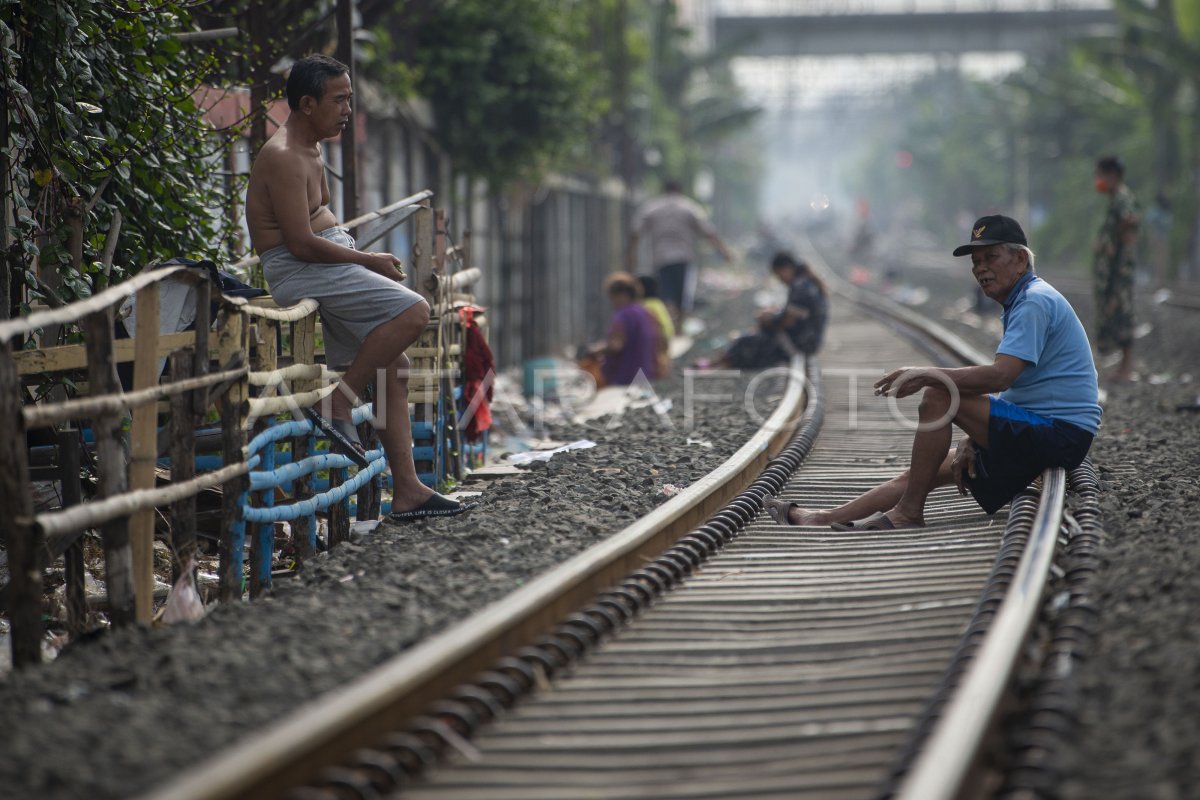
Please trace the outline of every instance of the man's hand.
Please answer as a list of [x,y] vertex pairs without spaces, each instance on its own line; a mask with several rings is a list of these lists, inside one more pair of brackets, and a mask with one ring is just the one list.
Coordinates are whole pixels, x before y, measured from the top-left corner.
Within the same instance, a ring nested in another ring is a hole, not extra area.
[[976,479],[976,450],[974,444],[970,438],[964,438],[958,443],[954,457],[951,464],[952,475],[961,495],[967,495],[966,478]]
[[902,367],[887,374],[873,385],[874,393],[878,396],[893,396],[900,398],[909,396],[932,383],[928,375],[930,369],[919,367]]
[[407,276],[399,267],[401,263],[395,256],[389,253],[363,253],[364,259],[363,265],[383,276],[398,282],[403,282]]

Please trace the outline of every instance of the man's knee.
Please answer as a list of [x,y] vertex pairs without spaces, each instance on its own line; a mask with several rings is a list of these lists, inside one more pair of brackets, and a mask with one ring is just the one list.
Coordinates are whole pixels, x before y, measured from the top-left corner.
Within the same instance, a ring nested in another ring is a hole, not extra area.
[[430,319],[431,314],[430,307],[427,301],[423,300],[415,304],[403,313],[409,323],[421,330],[426,326]]
[[952,401],[949,389],[945,386],[938,384],[925,388],[919,406],[919,412],[922,418],[937,417],[946,413],[950,406]]

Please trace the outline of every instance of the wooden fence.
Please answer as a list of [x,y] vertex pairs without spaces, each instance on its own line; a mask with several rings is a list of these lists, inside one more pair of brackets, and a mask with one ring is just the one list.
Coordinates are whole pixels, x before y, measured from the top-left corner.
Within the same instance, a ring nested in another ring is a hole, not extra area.
[[[333,390],[337,375],[318,362],[318,303],[310,299],[288,309],[275,308],[267,297],[251,301],[219,297],[215,349],[210,344],[210,283],[207,271],[180,267],[149,270],[80,302],[0,323],[0,509],[0,536],[8,550],[10,581],[0,598],[10,617],[13,664],[23,666],[41,661],[43,571],[59,557],[64,557],[68,633],[81,633],[86,620],[82,534],[99,528],[104,548],[108,611],[113,625],[150,622],[154,599],[153,548],[156,510],[165,509],[170,521],[174,579],[178,578],[196,552],[197,495],[209,488],[221,489],[218,600],[229,601],[243,597],[245,540],[250,535],[250,596],[270,587],[275,520],[290,519],[293,543],[300,561],[315,551],[316,510],[327,511],[331,544],[348,537],[349,493],[358,492],[359,517],[378,516],[384,460],[369,425],[361,426],[373,462],[348,483],[346,458],[319,452],[308,420],[280,421],[279,415],[312,406]],[[442,437],[449,362],[461,352],[449,310],[457,292],[479,277],[476,269],[449,275],[443,216],[431,207],[431,193],[424,192],[347,223],[364,247],[412,217],[414,227],[411,272],[436,312],[425,337],[409,351],[414,362],[425,360],[431,370],[412,387],[417,419]],[[21,375],[86,370],[88,397],[32,405],[23,398]],[[187,281],[195,290],[195,331],[160,335],[159,287],[167,279]],[[86,344],[14,351],[12,343],[48,326],[80,324]],[[61,480],[63,508],[38,514],[33,509],[31,478]],[[31,467],[27,431],[55,427],[52,464]],[[135,296],[138,310],[133,340],[114,340],[114,307]],[[94,457],[95,498],[82,503],[81,468]],[[134,362],[132,391],[123,391],[117,379],[116,363]],[[308,482],[317,469],[330,471],[329,490],[313,494]],[[220,428],[206,438],[196,430],[215,404]],[[166,452],[170,458],[170,483],[157,487],[158,458]],[[276,489],[286,484],[295,503],[272,511]],[[220,447],[220,457],[197,457],[197,440]],[[89,450],[82,441],[83,422],[90,423],[94,443]],[[158,430],[159,402],[169,410],[167,426]],[[277,465],[279,445],[286,441],[289,464]],[[124,424],[132,409],[127,468]],[[169,377],[159,382],[159,361],[168,358]],[[356,421],[363,423],[368,415],[365,406],[356,410]],[[234,266],[252,269],[255,258]]]

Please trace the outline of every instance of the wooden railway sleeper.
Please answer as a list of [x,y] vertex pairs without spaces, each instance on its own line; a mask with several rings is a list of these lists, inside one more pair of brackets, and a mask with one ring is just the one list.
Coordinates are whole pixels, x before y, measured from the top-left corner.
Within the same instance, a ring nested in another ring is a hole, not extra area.
[[641,582],[648,585],[651,593],[651,597],[657,597],[663,594],[672,585],[668,582],[670,577],[668,573],[660,567],[654,570],[649,569],[650,565],[638,570],[631,574],[629,580],[636,582]]
[[724,543],[716,533],[702,529],[698,529],[681,539],[678,543],[680,545],[690,545],[699,548],[704,554],[705,559],[717,552]]
[[550,652],[558,668],[568,665],[586,650],[586,643],[580,638],[561,635],[556,631],[555,633],[540,635],[531,646],[545,652]]
[[398,759],[388,753],[375,749],[365,748],[357,751],[351,756],[350,765],[352,769],[364,775],[374,790],[381,795],[386,795],[405,785],[409,777]]
[[644,609],[652,604],[656,595],[651,588],[646,585],[647,582],[630,576],[622,583],[620,588],[624,591],[637,596],[640,602],[640,607]]
[[643,609],[645,603],[640,595],[623,587],[618,586],[601,593],[597,602],[602,603],[612,603],[627,608],[626,622],[630,620]]
[[381,796],[372,786],[368,778],[359,771],[340,766],[324,768],[316,788],[327,790],[336,800],[380,800]]
[[576,657],[589,649],[591,641],[587,635],[581,633],[577,627],[565,624],[556,627],[554,635],[570,639],[574,644],[574,648],[576,652]]
[[511,676],[517,676],[522,693],[526,692],[536,684],[536,675],[531,667],[524,660],[511,656],[507,656],[498,660],[495,669]]
[[499,716],[503,711],[505,707],[496,694],[481,686],[468,684],[456,687],[451,695],[451,699],[462,703],[472,708],[478,718],[484,721],[489,721]]
[[601,640],[605,632],[604,627],[598,622],[590,617],[583,614],[575,614],[557,625],[555,629],[556,634],[561,633],[568,636],[579,643],[580,651],[585,650]]
[[490,693],[504,708],[511,707],[521,695],[523,690],[520,682],[514,680],[507,674],[494,670],[488,670],[478,675],[473,684]]
[[393,757],[404,771],[410,776],[418,774],[436,763],[436,754],[423,740],[411,733],[405,732],[394,732],[386,735],[375,747]]
[[601,637],[605,634],[610,633],[620,627],[624,620],[623,616],[619,615],[607,606],[596,602],[582,610],[579,614],[568,617],[568,622],[577,619],[590,620],[598,624],[600,629],[599,633]]
[[[529,664],[536,674],[540,670],[543,678],[552,677],[560,668],[565,666],[569,663],[565,658],[552,656],[541,648],[533,646],[525,646],[518,649],[516,653],[517,657]],[[534,685],[539,684],[541,680],[536,680]]]

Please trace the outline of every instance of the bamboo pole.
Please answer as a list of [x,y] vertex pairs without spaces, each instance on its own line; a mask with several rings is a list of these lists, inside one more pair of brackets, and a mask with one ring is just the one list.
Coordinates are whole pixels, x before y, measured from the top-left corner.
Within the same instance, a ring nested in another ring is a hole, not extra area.
[[30,490],[25,431],[20,412],[20,384],[7,340],[0,340],[0,462],[6,466],[0,472],[0,537],[8,551],[10,586],[9,618],[11,623],[11,650],[14,667],[20,668],[41,662],[41,618],[42,572],[37,567],[37,554],[41,547],[41,537],[32,525],[33,513]]
[[[291,522],[291,539],[297,562],[302,564],[316,554],[313,544],[315,533],[312,516],[302,515]],[[299,463],[312,454],[311,444],[313,440],[311,433],[292,439],[293,463]],[[293,494],[297,497],[310,496],[310,476],[306,473],[293,481]]]
[[[271,562],[273,551],[274,523],[247,523],[247,533],[251,538],[251,563],[249,589],[251,600],[271,589]],[[255,323],[255,346],[251,367],[258,372],[274,372],[277,366],[277,321],[261,319]],[[263,470],[272,471],[275,466],[275,443],[266,446],[261,453]],[[267,487],[258,500],[264,506],[273,506],[275,487]],[[274,416],[268,416],[256,423],[255,433],[270,427],[274,422]],[[273,387],[266,387],[270,392]]]
[[[171,480],[173,485],[191,480],[195,475],[195,438],[193,434],[195,423],[190,396],[182,393],[171,396],[170,435]],[[184,569],[196,553],[196,499],[194,495],[176,500],[170,506],[172,556],[172,582],[178,581]],[[170,377],[172,382],[184,382],[191,376],[194,362],[194,352],[185,349],[174,352],[170,358]]]
[[[133,391],[152,389],[158,382],[157,342],[160,329],[160,300],[159,284],[151,284],[138,293]],[[133,568],[136,620],[147,625],[153,616],[154,567],[153,556],[155,513],[153,508],[136,511],[131,519],[129,531]],[[130,489],[135,491],[154,487],[157,446],[157,406],[146,404],[134,409],[131,431]]]
[[[46,427],[72,419],[88,418],[101,413],[122,413],[129,409],[136,409],[179,394],[188,394],[196,389],[214,386],[246,375],[246,368],[241,367],[162,385],[153,385],[144,389],[97,397],[78,398],[50,405],[24,407],[22,411],[27,428]],[[156,358],[161,357],[161,343]],[[191,356],[191,348],[186,348],[186,352]]]
[[15,336],[28,334],[40,328],[79,321],[86,316],[111,307],[150,284],[158,282],[173,275],[184,277],[187,273],[186,268],[173,266],[143,272],[117,285],[95,294],[88,298],[57,309],[39,311],[23,316],[0,322],[0,339],[7,340]]
[[[111,606],[110,619],[116,627],[136,621],[132,551],[130,545],[128,517],[120,517],[104,523],[102,530],[105,553],[107,590]],[[127,488],[125,457],[122,442],[122,418],[116,414],[106,413],[98,416],[93,422],[96,452],[99,465],[98,499],[109,499],[125,493]],[[83,323],[89,360],[88,373],[91,391],[95,394],[110,394],[119,391],[119,383],[111,360],[113,315],[111,305],[84,317]]]
[[[68,633],[73,638],[84,632],[88,611],[86,599],[84,550],[82,537],[76,537],[64,553],[65,592]],[[77,429],[68,429],[57,433],[57,446],[59,462],[59,473],[62,490],[62,505],[64,509],[78,506],[82,501],[80,477],[81,458],[80,449],[80,433]]]
[[[313,364],[315,360],[315,328],[317,316],[314,312],[294,322],[293,327],[292,352],[293,362],[297,364]],[[293,392],[298,394],[316,389],[321,383],[319,378],[296,380],[292,388]]]
[[61,539],[78,537],[81,530],[101,526],[113,520],[125,519],[138,510],[170,504],[182,498],[246,475],[250,472],[250,462],[240,461],[211,472],[205,472],[186,482],[157,488],[125,493],[100,500],[96,500],[68,509],[40,514],[35,517],[35,527],[47,538],[48,548],[61,547]]
[[[213,287],[206,271],[196,270],[204,277],[196,283],[196,303],[194,323],[196,340],[193,355],[192,376],[203,377],[209,372],[211,311],[210,301]],[[193,391],[191,413],[196,417],[203,417],[210,405],[209,392],[205,385]],[[222,360],[220,367],[228,368],[230,362]]]
[[432,208],[424,206],[415,214],[412,254],[413,272],[413,284],[417,291],[433,306],[433,296],[427,285],[433,273],[433,229],[434,221]]
[[[219,546],[219,598],[222,603],[242,598],[243,552],[245,525],[241,512],[248,481],[243,475],[227,480],[222,492],[222,522]],[[221,404],[222,439],[224,464],[233,465],[245,461],[248,381],[244,378],[228,388]],[[219,362],[224,364],[245,351],[244,317],[235,310],[227,308],[223,312],[218,341]]]

